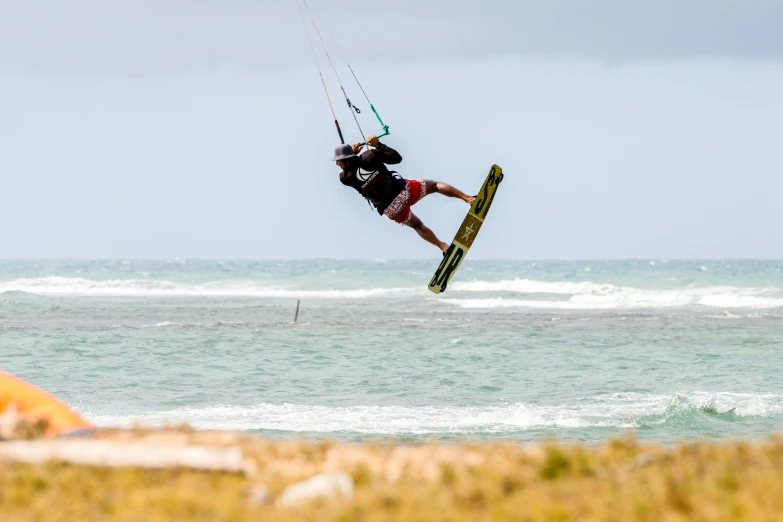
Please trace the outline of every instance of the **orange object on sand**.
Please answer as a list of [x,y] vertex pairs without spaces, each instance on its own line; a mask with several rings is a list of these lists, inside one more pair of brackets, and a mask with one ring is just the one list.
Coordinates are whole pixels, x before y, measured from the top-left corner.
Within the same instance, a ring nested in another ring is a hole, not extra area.
[[6,372],[0,371],[0,416],[10,408],[15,409],[18,416],[32,424],[41,419],[45,419],[49,422],[46,435],[53,436],[86,429],[94,429],[94,426],[72,410],[67,404],[45,391],[25,381]]

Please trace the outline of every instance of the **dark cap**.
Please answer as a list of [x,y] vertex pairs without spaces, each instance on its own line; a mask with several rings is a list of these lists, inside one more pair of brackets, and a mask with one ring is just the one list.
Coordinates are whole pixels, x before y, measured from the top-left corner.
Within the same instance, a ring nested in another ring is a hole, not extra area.
[[350,158],[358,156],[353,150],[352,146],[348,144],[343,144],[338,146],[335,150],[333,161],[344,160]]

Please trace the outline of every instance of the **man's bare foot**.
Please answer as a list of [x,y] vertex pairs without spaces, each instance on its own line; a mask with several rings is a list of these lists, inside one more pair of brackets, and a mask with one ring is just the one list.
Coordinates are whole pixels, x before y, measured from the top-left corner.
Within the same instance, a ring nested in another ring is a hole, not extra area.
[[470,205],[472,206],[475,201],[477,197],[478,196],[468,196],[468,197],[465,201]]
[[439,246],[439,247],[445,256],[448,250],[450,245],[444,242],[441,242]]

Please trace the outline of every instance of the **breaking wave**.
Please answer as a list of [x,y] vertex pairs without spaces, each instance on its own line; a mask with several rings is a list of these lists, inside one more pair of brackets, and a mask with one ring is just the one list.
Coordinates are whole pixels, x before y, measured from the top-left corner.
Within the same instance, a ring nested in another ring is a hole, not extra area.
[[479,282],[454,285],[455,289],[470,292],[502,292],[526,294],[547,294],[570,295],[569,299],[526,299],[503,297],[481,298],[441,298],[442,302],[469,309],[522,308],[574,310],[597,309],[673,308],[694,305],[722,308],[772,308],[783,307],[783,299],[778,288],[743,288],[726,286],[686,287],[662,290],[644,289],[586,282],[580,283],[548,283],[526,280],[512,280],[491,283]]
[[149,281],[136,279],[99,281],[80,278],[68,278],[52,276],[35,279],[21,279],[0,283],[0,293],[11,292],[20,292],[48,296],[169,297],[245,297],[350,299],[389,296],[397,296],[422,292],[421,288],[375,288],[367,289],[303,290],[262,286],[252,281],[227,281],[193,284],[156,280]]
[[610,284],[598,284],[590,282],[547,282],[524,279],[515,279],[490,282],[485,281],[463,282],[449,283],[449,290],[472,292],[508,292],[530,294],[542,293],[557,294],[571,294],[604,293],[615,291],[619,288]]
[[[482,281],[455,283],[449,287],[449,294],[458,297],[438,298],[441,302],[469,309],[516,308],[559,309],[563,310],[598,309],[670,308],[696,305],[717,308],[765,309],[783,307],[783,294],[779,288],[743,288],[728,286],[691,286],[669,289],[644,289],[589,282],[547,282],[522,279],[497,281]],[[127,297],[230,297],[336,299],[395,298],[403,297],[429,297],[423,285],[404,287],[298,289],[249,280],[245,281],[230,280],[201,283],[186,283],[161,280],[128,279],[98,280],[51,276],[31,279],[22,278],[0,283],[0,293],[8,296],[21,293],[45,296]],[[471,295],[494,294],[486,297],[467,297]]]
[[575,399],[565,404],[550,406],[518,403],[492,407],[433,407],[371,406],[332,407],[289,404],[261,404],[253,406],[215,406],[143,413],[138,415],[108,415],[91,417],[97,425],[126,427],[136,422],[146,425],[158,425],[184,421],[197,428],[231,430],[269,430],[330,433],[339,432],[386,435],[407,435],[442,434],[465,435],[482,433],[501,434],[534,429],[603,427],[632,428],[671,423],[677,424],[698,422],[710,416],[765,417],[783,413],[783,399],[782,395],[693,392],[669,395],[623,393]]

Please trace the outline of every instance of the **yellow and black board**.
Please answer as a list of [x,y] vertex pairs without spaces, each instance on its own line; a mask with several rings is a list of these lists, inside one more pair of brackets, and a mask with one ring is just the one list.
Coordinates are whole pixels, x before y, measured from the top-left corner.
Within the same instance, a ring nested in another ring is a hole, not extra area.
[[478,195],[436,272],[429,284],[428,289],[434,293],[441,293],[446,290],[448,282],[457,270],[473,243],[485,219],[496,194],[498,186],[503,178],[502,170],[498,165],[493,165]]

